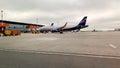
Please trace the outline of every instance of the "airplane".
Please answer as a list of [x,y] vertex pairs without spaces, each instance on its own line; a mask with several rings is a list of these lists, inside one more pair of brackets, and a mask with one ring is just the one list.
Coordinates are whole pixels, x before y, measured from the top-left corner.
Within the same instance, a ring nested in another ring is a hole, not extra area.
[[47,32],[51,31],[52,27],[53,27],[54,23],[50,23],[52,24],[49,26],[44,26],[36,29],[42,33],[49,33]]
[[86,25],[87,16],[85,16],[79,23],[78,25],[71,27],[66,27],[67,23],[67,21],[64,26],[58,27],[52,26],[55,24],[53,23],[52,22],[51,26],[47,26],[41,27],[36,30],[38,30],[42,33],[46,33],[51,32],[53,33],[58,32],[63,33],[65,31],[70,31],[79,32],[80,30],[80,29],[88,27],[88,25]]
[[86,15],[79,23],[78,25],[71,27],[66,27],[62,29],[62,32],[66,31],[70,31],[79,32],[81,28],[82,29],[88,27],[88,25],[86,25],[87,17]]
[[37,30],[41,32],[42,33],[46,33],[50,32],[54,33],[57,32],[61,32],[64,27],[66,27],[67,23],[64,24],[66,25],[59,27],[55,27],[53,22],[50,26],[46,26],[38,28]]

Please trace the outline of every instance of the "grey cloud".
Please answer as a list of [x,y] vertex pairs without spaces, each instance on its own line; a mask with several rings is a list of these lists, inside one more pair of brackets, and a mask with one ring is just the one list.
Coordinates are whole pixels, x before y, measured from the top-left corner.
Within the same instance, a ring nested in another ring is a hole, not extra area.
[[[116,21],[120,21],[120,16],[117,12],[117,14],[114,14],[117,10],[118,13],[120,11],[119,6],[120,8],[120,0],[2,0],[0,3],[0,9],[3,10],[7,11],[6,13],[7,15],[7,12],[11,12],[12,15],[12,12],[23,13],[25,13],[29,15],[29,16],[24,19],[18,19],[17,17],[23,17],[19,14],[15,15],[17,16],[16,19],[14,20],[18,21],[16,20],[21,20],[27,22],[35,22],[35,19],[38,18],[39,18],[39,22],[42,23],[44,22],[47,23],[52,21],[57,22],[61,22],[59,23],[63,22],[63,23],[67,21],[70,22],[77,22],[81,19],[78,18],[83,18],[81,17],[85,15],[89,15],[88,18],[88,24],[92,25],[90,27],[93,25],[103,22],[110,23],[108,22],[114,23]],[[109,11],[114,15],[109,15],[105,16],[103,15],[104,17],[99,16],[106,13]],[[30,14],[26,12],[31,12],[34,14]],[[95,16],[98,19],[94,19]],[[92,22],[97,22],[93,24]],[[93,19],[90,18],[94,17],[93,18]],[[11,19],[10,17],[9,19]],[[110,18],[107,18],[108,17]],[[105,25],[106,27],[106,24]]]
[[69,0],[71,1],[67,0],[62,0],[58,1],[54,0],[5,0],[3,4],[3,6],[6,6],[3,8],[6,8],[10,10],[15,10],[13,11],[18,10],[20,11],[21,9],[22,11],[27,10],[32,10],[30,9],[37,10],[35,9],[40,10],[54,11],[57,10],[55,11],[59,10],[57,11],[62,10],[83,10],[84,8],[84,10],[96,8],[101,9],[99,8],[104,8],[110,3],[107,3],[107,0]]

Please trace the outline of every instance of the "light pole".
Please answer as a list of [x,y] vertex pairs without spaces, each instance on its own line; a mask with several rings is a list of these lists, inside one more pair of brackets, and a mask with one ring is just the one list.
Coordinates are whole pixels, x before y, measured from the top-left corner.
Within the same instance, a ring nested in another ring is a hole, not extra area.
[[[3,26],[3,10],[1,10],[1,23]],[[3,33],[5,29],[5,27],[1,27],[0,29]]]
[[36,18],[36,22],[38,25],[38,18]]
[[3,20],[3,10],[1,10],[1,20]]

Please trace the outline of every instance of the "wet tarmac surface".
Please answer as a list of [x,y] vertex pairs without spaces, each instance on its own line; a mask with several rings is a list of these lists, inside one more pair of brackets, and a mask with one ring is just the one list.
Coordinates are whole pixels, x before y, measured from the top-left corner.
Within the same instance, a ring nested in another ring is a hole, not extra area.
[[[120,41],[119,43],[120,37],[120,32],[81,32],[77,33],[73,33],[55,34],[23,34],[20,36],[13,37],[15,36],[7,37],[0,37],[0,60],[3,60],[1,61],[0,62],[0,68],[120,68]],[[4,67],[7,66],[9,67]]]
[[81,56],[70,55],[54,54],[49,54],[33,53],[22,52],[8,51],[0,51],[0,68],[119,68],[120,66],[120,59],[110,58],[104,58],[102,57],[103,58],[97,57]]

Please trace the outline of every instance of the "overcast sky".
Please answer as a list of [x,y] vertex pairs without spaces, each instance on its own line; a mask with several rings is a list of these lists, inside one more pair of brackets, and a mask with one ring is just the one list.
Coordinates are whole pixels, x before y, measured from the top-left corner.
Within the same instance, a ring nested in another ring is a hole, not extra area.
[[57,25],[62,25],[66,22],[68,22],[68,25],[74,25],[78,24],[81,19],[85,16],[88,16],[87,25],[88,23],[89,27],[85,29],[105,29],[120,28],[120,0],[0,0],[0,10],[3,10],[4,12],[4,20],[16,21],[20,22],[31,23],[37,23],[37,18],[38,20],[38,24],[42,24],[49,25],[51,23],[55,23]]

